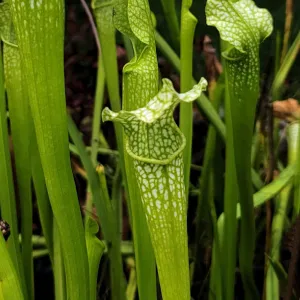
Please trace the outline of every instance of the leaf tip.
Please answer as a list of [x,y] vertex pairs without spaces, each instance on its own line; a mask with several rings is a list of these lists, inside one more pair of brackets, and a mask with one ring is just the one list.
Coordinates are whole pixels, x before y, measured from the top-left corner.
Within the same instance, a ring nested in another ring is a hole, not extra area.
[[203,77],[202,76],[198,84],[196,85],[199,86],[202,91],[205,91],[208,85],[208,84],[207,80]]
[[105,107],[102,112],[102,118],[103,122],[110,121],[114,120],[116,118],[118,114],[116,113],[115,113],[109,109],[110,108]]

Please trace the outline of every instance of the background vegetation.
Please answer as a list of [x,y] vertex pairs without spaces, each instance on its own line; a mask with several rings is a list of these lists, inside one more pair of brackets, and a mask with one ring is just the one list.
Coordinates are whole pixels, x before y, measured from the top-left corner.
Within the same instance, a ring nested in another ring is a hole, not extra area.
[[[145,221],[141,216],[143,208],[134,202],[128,203],[128,190],[132,190],[121,174],[128,168],[126,153],[116,150],[122,146],[121,129],[111,123],[100,124],[100,111],[107,105],[117,112],[121,107],[121,98],[129,97],[122,88],[123,77],[122,70],[133,54],[128,39],[117,31],[115,41],[112,35],[101,31],[104,25],[103,15],[96,19],[97,35],[93,29],[93,25],[87,11],[96,16],[95,4],[86,8],[83,1],[66,0],[65,7],[64,68],[66,101],[69,115],[68,120],[69,146],[72,169],[82,216],[85,223],[85,237],[88,250],[93,248],[96,233],[99,255],[82,263],[83,267],[89,265],[90,277],[98,279],[91,285],[97,295],[92,294],[90,299],[124,299],[126,294],[127,299],[153,299],[162,297],[155,269],[153,252]],[[299,171],[295,171],[299,164],[298,121],[299,117],[300,75],[299,47],[300,7],[299,1],[256,1],[257,6],[267,8],[273,17],[274,29],[271,36],[260,46],[260,92],[253,129],[252,160],[252,177],[255,208],[255,247],[253,265],[254,283],[262,299],[276,299],[300,296],[297,283],[300,279],[298,254],[300,230],[297,204]],[[149,6],[155,17],[156,29],[155,35],[159,73],[159,78],[170,78],[177,92],[190,90],[192,77],[198,80],[203,76],[208,80],[209,85],[206,93],[213,106],[206,108],[198,99],[194,105],[184,109],[192,109],[192,128],[191,168],[186,171],[190,176],[187,193],[188,199],[188,214],[187,223],[191,288],[192,299],[232,299],[227,296],[216,295],[211,291],[226,290],[221,280],[211,275],[218,274],[217,264],[212,249],[216,239],[226,240],[227,236],[216,237],[217,220],[224,210],[225,135],[224,80],[224,60],[221,55],[222,45],[217,29],[206,25],[205,1],[194,1],[190,9],[198,21],[192,41],[192,72],[180,73],[177,56],[184,51],[178,42],[175,26],[171,31],[167,24],[162,1],[151,0]],[[43,205],[38,199],[48,197],[39,161],[33,161],[32,179],[34,192],[26,191],[34,198],[27,205],[32,205],[32,212],[27,210],[19,195],[25,193],[20,184],[18,165],[22,164],[16,156],[16,146],[11,143],[10,152],[17,202],[18,224],[23,237],[27,237],[27,250],[33,245],[33,267],[28,262],[28,253],[23,251],[22,258],[25,269],[29,299],[51,299],[66,299],[65,272],[59,234],[60,230],[53,218],[48,199]],[[234,281],[235,299],[254,299],[245,294],[240,267],[237,263]],[[55,204],[64,206],[71,216],[77,213],[69,201]],[[179,21],[181,14],[181,1],[175,1],[175,11]],[[292,17],[288,40],[284,40],[287,33],[286,24],[289,13]],[[184,118],[176,108],[174,117],[177,124]],[[73,273],[78,272],[78,281],[86,273],[74,267]],[[13,121],[8,120],[10,139],[14,129]],[[31,139],[33,147],[28,149],[36,149],[36,141]],[[47,98],[45,103],[51,107],[51,98]],[[23,221],[32,214],[32,222]],[[103,56],[99,53],[99,37]],[[73,187],[66,172],[65,179]],[[98,270],[96,261],[102,256]],[[61,202],[67,196],[62,191]],[[111,241],[106,241],[105,236],[111,236]],[[137,260],[142,260],[142,266],[137,265]],[[97,221],[99,228],[93,223],[91,219]],[[133,221],[131,213],[138,218]],[[220,119],[213,115],[217,111]],[[286,12],[286,5],[292,8]],[[50,86],[46,94],[51,94]],[[188,84],[182,80],[187,77]],[[1,204],[2,215],[5,210]]]

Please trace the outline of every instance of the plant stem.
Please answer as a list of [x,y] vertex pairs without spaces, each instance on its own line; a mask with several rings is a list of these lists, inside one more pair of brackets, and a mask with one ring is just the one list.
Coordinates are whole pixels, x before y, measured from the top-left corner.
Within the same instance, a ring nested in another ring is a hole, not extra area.
[[[101,0],[99,1],[92,1],[92,5],[98,29],[98,36],[101,43],[102,56],[102,60],[105,73],[109,97],[111,106],[115,111],[119,111],[121,108],[121,103],[119,85],[119,78],[117,57],[117,53],[115,33],[115,28],[113,22],[113,3]],[[129,197],[125,167],[123,138],[122,127],[117,123],[114,128],[120,157],[119,158],[120,167],[125,188],[125,192]],[[114,217],[116,221],[118,231],[119,233],[120,221],[120,214],[122,206],[122,197],[116,197],[114,203],[115,209],[112,210],[116,214]],[[120,300],[125,298],[125,288],[122,284],[118,289],[114,288],[112,289],[113,295],[113,299]],[[118,241],[116,246],[121,244],[121,236],[117,235],[120,240]],[[123,294],[114,294],[118,290]],[[120,188],[120,195],[121,193],[121,185],[114,186]],[[119,282],[116,280],[112,282]]]
[[173,66],[176,70],[178,72],[180,72],[180,59],[177,54],[170,46],[157,30],[155,30],[155,38],[158,49],[161,51],[164,56],[168,58],[169,61]]
[[98,65],[97,78],[95,98],[94,102],[93,119],[92,127],[91,148],[91,160],[94,167],[96,167],[98,163],[97,158],[98,154],[98,150],[100,142],[99,139],[99,135],[101,120],[101,113],[103,106],[104,97],[105,79],[104,64],[103,66],[102,56],[99,56],[98,61]]
[[[116,289],[113,295],[120,295],[120,297],[125,297],[125,278],[124,278],[122,261],[121,252],[121,242],[120,237],[118,233],[118,223],[115,217],[115,213],[112,204],[111,200],[108,193],[106,180],[103,166],[98,166],[96,170],[98,175],[99,181],[101,188],[101,197],[107,213],[109,220],[111,228],[111,240],[107,240],[108,249],[108,253],[110,258],[110,268],[111,284],[112,288]],[[117,300],[122,298],[116,298]]]
[[300,130],[299,123],[295,123],[290,130],[291,139],[290,140],[292,145],[291,146],[291,154],[290,154],[296,162],[296,172],[294,182],[294,194],[293,205],[292,222],[295,222],[296,218],[299,216],[300,212],[300,162],[299,158],[300,148]]
[[[193,45],[194,33],[197,22],[197,19],[193,16],[189,10],[192,4],[192,0],[183,0],[182,3],[181,13],[180,50],[180,63],[181,67],[180,72],[180,88],[181,92],[185,92],[191,88],[193,80],[193,73],[192,69],[193,63]],[[190,171],[191,158],[192,146],[193,124],[193,103],[180,103],[180,128],[184,135],[186,139],[186,146],[183,153],[184,165],[184,176],[186,196],[188,200],[189,193]]]
[[282,63],[286,55],[288,48],[292,22],[293,16],[293,0],[286,0],[285,22],[284,31],[283,45],[281,55],[281,63]]
[[137,279],[135,267],[135,263],[133,258],[129,257],[127,260],[127,264],[128,264],[130,268],[130,273],[127,288],[126,292],[127,298],[127,300],[134,300],[135,298],[137,287]]
[[[100,131],[101,117],[101,113],[103,106],[104,97],[105,79],[105,75],[102,57],[102,55],[98,57],[98,61],[97,80],[95,97],[93,114],[92,129],[91,145],[90,158],[93,166],[96,168],[98,164],[98,148],[100,144],[100,138],[99,140]],[[93,209],[93,203],[94,201],[91,192],[90,181],[87,188],[86,200],[85,203],[86,207],[86,211],[91,212]],[[85,214],[85,222],[87,222],[89,214]],[[98,35],[97,38],[99,41]]]
[[[213,160],[216,153],[216,143],[217,133],[215,127],[210,124],[208,132],[204,156],[203,169],[201,173],[200,182],[200,189],[201,191],[198,198],[198,204],[196,214],[196,232],[195,237],[196,241],[195,258],[195,269],[199,265],[200,255],[200,247],[199,243],[203,230],[201,220],[204,212],[210,211],[210,217],[211,227],[207,230],[213,229],[214,238],[217,239],[217,234],[216,221],[214,214],[215,214],[214,199],[213,178],[212,173],[214,172],[213,167]],[[220,106],[224,96],[224,85],[219,83],[215,87],[213,94],[213,104],[215,109],[218,110],[219,106]]]
[[177,16],[176,7],[176,1],[174,0],[161,0],[161,2],[163,9],[165,18],[168,28],[169,32],[172,42],[173,46],[175,49],[179,49],[180,41],[179,42],[180,33],[179,24]]
[[[70,136],[78,151],[82,163],[86,171],[91,192],[100,220],[104,237],[109,245],[109,253],[111,270],[110,274],[112,282],[112,286],[114,289],[115,296],[125,294],[125,281],[123,271],[122,259],[120,249],[120,242],[118,232],[117,223],[111,201],[108,195],[105,177],[103,167],[99,166],[95,169],[87,152],[79,132],[71,116],[68,116],[68,128]],[[99,181],[100,172],[101,170],[101,180]],[[86,214],[89,214],[88,210]]]
[[55,295],[55,299],[58,300],[66,300],[67,298],[66,283],[65,270],[63,260],[63,256],[58,228],[56,223],[54,219],[53,226],[53,237],[54,245],[53,254],[54,266],[53,264]]
[[47,247],[49,251],[50,261],[51,259],[52,266],[54,266],[54,253],[53,228],[53,214],[48,195],[42,167],[40,159],[40,155],[38,149],[34,128],[32,128],[31,141],[31,170],[34,188],[36,195],[36,197],[40,220],[44,237],[45,237]]
[[282,87],[287,76],[299,52],[300,42],[300,32],[299,32],[296,37],[284,59],[275,77],[271,87],[272,101],[274,101],[279,100],[282,92]]

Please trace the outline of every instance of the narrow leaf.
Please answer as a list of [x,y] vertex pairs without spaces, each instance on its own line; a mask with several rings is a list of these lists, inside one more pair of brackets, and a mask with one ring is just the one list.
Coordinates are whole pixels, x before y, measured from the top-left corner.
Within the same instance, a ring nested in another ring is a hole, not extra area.
[[[18,229],[17,214],[13,181],[11,158],[9,150],[9,143],[7,122],[6,103],[4,85],[4,79],[2,59],[2,48],[0,54],[0,181],[1,183],[0,196],[1,216],[10,224],[11,232],[11,236],[7,243],[7,248],[15,269],[22,286],[23,291],[25,291],[25,284],[24,271],[21,262],[21,256],[18,238]],[[1,38],[3,34],[3,24],[8,19],[2,18],[7,16],[8,11],[4,4],[0,4],[1,12],[0,14],[1,18],[0,22]],[[5,259],[4,255],[3,259]]]
[[10,1],[12,17],[14,23],[28,90],[30,107],[32,114],[43,171],[51,205],[58,228],[65,266],[68,299],[89,299],[89,284],[88,263],[84,232],[78,200],[69,157],[64,80],[63,56],[64,22],[64,1],[60,0],[42,1],[25,0],[21,2],[16,0]]
[[[145,106],[148,101],[157,94],[158,84],[158,71],[155,42],[152,22],[149,5],[147,0],[116,0],[114,7],[114,25],[121,33],[131,40],[134,51],[134,57],[123,67],[123,97],[122,101],[123,109],[128,110],[133,110]],[[126,176],[128,185],[130,219],[133,232],[137,275],[138,291],[140,299],[156,299],[157,295],[156,290],[156,272],[154,255],[145,216],[142,205],[134,169],[133,161],[126,151],[124,146]]]
[[43,171],[40,159],[40,155],[38,150],[36,138],[34,128],[32,128],[31,143],[31,169],[32,177],[36,198],[39,214],[39,218],[41,223],[43,234],[45,238],[47,247],[49,251],[49,255],[53,266],[54,259],[53,254],[53,214],[47,190]]
[[87,174],[91,193],[99,216],[101,225],[105,240],[111,244],[109,253],[110,261],[112,288],[115,288],[113,296],[121,300],[121,297],[125,297],[125,280],[123,272],[123,267],[120,249],[120,240],[118,236],[118,230],[117,223],[115,219],[112,204],[109,197],[104,197],[107,188],[106,183],[101,183],[97,173],[87,152],[79,132],[76,127],[76,125],[70,116],[68,116],[68,128],[70,136],[77,148],[79,156]]
[[[99,68],[103,68],[106,77],[106,81],[110,102],[112,109],[119,111],[121,108],[121,104],[119,84],[119,75],[117,57],[116,40],[115,33],[116,31],[113,22],[113,10],[115,3],[109,0],[93,0],[92,3],[93,10],[97,25],[99,39],[101,43],[101,56]],[[111,269],[112,298],[120,300],[125,298],[125,288],[122,263],[120,249],[120,242],[121,238],[120,235],[116,235],[115,243],[111,246],[119,248],[115,250],[119,257],[112,258],[111,262],[115,265]],[[114,124],[118,149],[119,149],[120,158],[119,162],[121,167],[122,175],[124,182],[126,196],[129,195],[126,175],[124,158],[122,129],[120,124]],[[116,224],[120,224],[118,212],[122,206],[122,202],[120,197],[116,204],[117,210],[112,210],[117,214],[110,216],[116,220]],[[99,117],[98,121],[101,121],[101,112],[102,108],[96,112],[96,116]],[[115,262],[120,262],[118,267]],[[118,232],[117,227],[115,232]]]
[[171,40],[174,48],[177,49],[179,48],[180,40],[180,32],[179,25],[176,8],[176,1],[174,0],[161,0],[161,4],[164,12],[164,16],[166,20],[167,25]]
[[207,24],[217,27],[222,39],[229,45],[223,53],[225,61],[226,103],[226,129],[227,133],[226,150],[225,201],[224,206],[225,215],[224,239],[224,273],[226,293],[224,300],[234,299],[236,253],[235,248],[236,243],[237,223],[235,216],[237,203],[241,203],[241,227],[239,261],[245,292],[245,299],[258,299],[258,294],[253,277],[252,263],[254,254],[255,232],[251,177],[251,154],[252,134],[255,112],[259,91],[259,43],[272,33],[272,18],[267,10],[257,8],[253,0],[242,0],[235,2],[223,0],[208,0],[206,7]]
[[[191,88],[193,83],[193,49],[194,33],[197,22],[196,18],[189,10],[192,4],[192,0],[183,0],[181,10],[181,17],[180,40],[181,40],[180,47],[180,63],[181,67],[180,72],[180,88],[181,92],[185,92]],[[193,122],[193,108],[192,103],[186,103],[182,102],[180,105],[180,129],[185,136],[187,143],[187,147],[183,150],[184,166],[184,172],[185,184],[186,196],[188,199],[189,191],[190,173],[190,169],[192,150]]]
[[33,279],[32,241],[32,204],[31,181],[30,150],[29,152],[30,142],[30,132],[33,125],[30,116],[27,88],[24,74],[22,74],[22,70],[19,50],[16,44],[16,40],[14,28],[7,8],[9,3],[5,2],[2,5],[2,12],[6,18],[3,23],[2,39],[4,43],[3,48],[5,83],[8,99],[9,112],[13,147],[17,181],[17,195],[20,201],[22,245],[22,261],[24,268],[26,284],[29,299],[34,298]]
[[99,230],[99,227],[96,221],[89,217],[87,223],[85,234],[87,248],[89,264],[90,289],[90,300],[97,300],[97,282],[99,265],[100,261],[105,249],[105,244],[95,236]]
[[14,300],[23,300],[24,298],[19,280],[17,273],[8,251],[6,247],[6,244],[2,235],[0,232],[0,259],[1,257],[0,266],[0,299],[3,300],[9,299]]

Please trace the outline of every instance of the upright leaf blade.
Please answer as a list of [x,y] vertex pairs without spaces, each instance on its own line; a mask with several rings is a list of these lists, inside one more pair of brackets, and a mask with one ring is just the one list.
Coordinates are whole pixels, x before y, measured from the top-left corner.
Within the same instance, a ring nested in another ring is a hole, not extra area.
[[53,214],[45,182],[44,175],[40,159],[40,155],[38,150],[36,138],[34,128],[32,128],[31,145],[31,167],[32,179],[36,196],[37,203],[42,230],[46,241],[46,245],[48,249],[50,258],[52,265],[54,261],[53,256]]
[[23,300],[24,296],[22,290],[16,270],[12,260],[10,256],[3,237],[1,233],[0,240],[0,255],[1,259],[0,268],[0,299]]
[[[10,257],[20,281],[24,292],[25,292],[25,284],[24,271],[21,262],[21,255],[18,238],[18,229],[17,214],[12,171],[11,159],[9,149],[9,145],[7,121],[6,106],[4,84],[4,78],[2,58],[2,48],[0,54],[0,182],[2,182],[0,193],[1,216],[10,224],[11,230],[11,236],[7,243],[7,246]],[[9,11],[7,6],[1,3],[1,14],[0,27],[1,39],[3,34],[3,26],[7,20]],[[3,258],[5,260],[5,252]]]
[[[133,110],[145,106],[148,101],[157,93],[158,85],[158,72],[153,27],[148,1],[146,0],[117,0],[114,7],[114,25],[120,32],[130,38],[132,43],[135,56],[123,67],[123,97],[122,101],[123,109],[128,110]],[[136,263],[138,288],[139,297],[142,299],[156,299],[156,275],[154,255],[148,229],[135,174],[132,158],[124,150],[125,158],[125,166],[128,185],[130,217],[133,233]],[[126,136],[123,143],[126,144]]]
[[[191,88],[193,84],[193,47],[194,33],[197,22],[196,18],[189,10],[192,4],[192,0],[183,0],[182,3],[181,13],[180,46],[180,86],[181,92],[185,92]],[[190,171],[192,148],[193,122],[193,108],[192,103],[180,103],[180,128],[185,136],[187,142],[187,146],[184,150],[183,154],[184,160],[184,179],[185,183],[186,197],[188,197],[189,193]]]
[[33,282],[32,236],[32,204],[31,181],[30,150],[29,152],[30,140],[30,132],[33,125],[31,121],[27,91],[27,87],[25,83],[25,78],[22,70],[19,50],[16,44],[16,40],[14,28],[12,22],[8,8],[8,3],[7,1],[2,4],[2,14],[7,17],[3,22],[2,32],[4,65],[5,83],[7,93],[10,119],[13,148],[15,162],[17,185],[17,195],[20,203],[22,244],[22,261],[24,269],[27,290],[29,299],[33,299],[34,295]]
[[276,75],[272,84],[271,90],[272,96],[272,101],[275,101],[279,99],[282,93],[282,90],[283,84],[290,70],[294,63],[299,52],[300,42],[300,32],[299,32],[290,47],[288,52],[284,58],[280,67],[276,73]]
[[[92,5],[97,25],[99,39],[101,43],[101,59],[98,59],[102,65],[99,66],[99,73],[103,67],[103,73],[105,73],[107,87],[111,106],[114,110],[119,111],[121,108],[121,103],[119,85],[119,80],[117,56],[115,31],[116,32],[113,22],[113,12],[114,2],[107,0],[93,0]],[[121,235],[117,234],[118,228],[115,228],[114,239],[110,239],[112,243],[111,248],[115,255],[110,255],[111,261],[110,265],[112,293],[112,298],[122,299],[125,298],[125,284],[123,273],[123,267],[120,249]],[[115,124],[114,129],[115,127],[116,138],[120,156],[120,164],[125,187],[126,196],[129,197],[128,187],[125,169],[122,129],[120,124]],[[110,217],[115,219],[114,225],[118,227],[121,222],[118,213],[119,209],[111,211],[115,213]],[[121,197],[116,202],[116,207],[120,208],[122,205]],[[95,115],[100,118],[102,108]]]
[[180,32],[179,25],[176,8],[176,1],[174,0],[161,0],[161,4],[164,12],[164,17],[165,17],[169,32],[172,43],[174,48],[177,49],[179,48],[180,40]]
[[[68,128],[70,136],[76,147],[82,163],[86,171],[91,193],[100,219],[102,231],[107,242],[112,244],[109,250],[111,281],[111,288],[115,290],[112,293],[112,298],[120,300],[125,297],[125,280],[123,272],[123,267],[120,249],[120,241],[117,224],[115,217],[113,206],[107,192],[107,186],[106,182],[102,183],[99,179],[99,171],[101,167],[94,168],[91,160],[87,152],[79,131],[77,130],[76,125],[70,116],[68,116]],[[89,225],[86,221],[86,230]]]
[[153,246],[157,264],[163,299],[167,300],[176,299],[189,300],[190,296],[189,271],[187,238],[187,203],[185,193],[183,177],[183,158],[182,153],[186,143],[185,138],[173,120],[173,112],[176,105],[180,102],[190,102],[196,99],[207,86],[206,80],[202,79],[192,90],[182,94],[177,94],[169,80],[164,79],[162,89],[145,107],[132,111],[122,111],[115,113],[106,108],[103,112],[103,121],[111,120],[119,122],[123,125],[127,139],[126,151],[133,160],[135,173],[137,178]]
[[89,217],[88,218],[85,230],[85,235],[88,254],[89,264],[90,289],[90,300],[97,300],[97,284],[98,272],[100,261],[105,249],[104,243],[98,239],[96,235],[99,230],[99,227],[96,221]]
[[272,33],[272,19],[267,10],[257,8],[253,0],[242,0],[235,2],[223,0],[208,0],[206,7],[207,24],[214,26],[219,30],[221,38],[230,45],[223,53],[225,60],[226,96],[226,121],[227,125],[226,160],[225,193],[225,208],[224,249],[224,273],[226,292],[225,299],[233,299],[235,267],[236,261],[236,255],[235,251],[237,222],[235,217],[236,213],[236,204],[240,201],[242,214],[239,258],[246,299],[258,299],[258,294],[253,280],[252,267],[255,235],[251,177],[251,146],[255,109],[259,91],[259,43]]
[[70,164],[67,128],[63,65],[64,11],[64,2],[60,0],[42,1],[35,1],[27,0],[23,1],[11,0],[11,12],[15,27],[28,88],[29,100],[37,138],[37,142],[49,197],[58,229],[64,256],[64,262],[66,273],[67,290],[69,299],[89,299],[89,285],[88,262],[83,228],[79,206],[73,177]]

